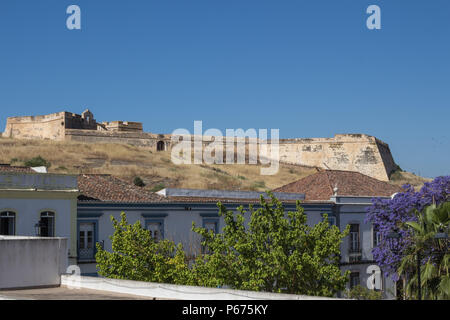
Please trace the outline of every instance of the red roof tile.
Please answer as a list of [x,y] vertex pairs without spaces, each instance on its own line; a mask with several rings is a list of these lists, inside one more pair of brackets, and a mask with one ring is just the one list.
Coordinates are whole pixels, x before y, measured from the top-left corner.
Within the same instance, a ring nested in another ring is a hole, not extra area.
[[27,173],[35,173],[35,171],[30,168],[31,167],[19,166],[12,166],[9,164],[0,164],[0,172],[8,172]]
[[[178,197],[172,196],[166,198],[173,203],[214,203],[220,202],[224,204],[227,203],[242,205],[253,204],[260,204],[260,199],[245,199],[241,198],[237,199],[229,198],[216,198],[194,197]],[[330,201],[319,201],[301,200],[302,203],[333,203]],[[282,203],[287,204],[295,204],[297,200],[281,200]],[[268,200],[270,199],[265,199]]]
[[324,170],[273,190],[275,192],[281,192],[304,193],[306,200],[329,200],[334,193],[333,189],[336,185],[338,189],[337,196],[362,196],[373,197],[390,196],[397,192],[402,192],[401,188],[365,175],[358,172],[334,170]]
[[133,203],[136,202],[144,203],[157,202],[167,202],[167,200],[163,197],[154,193],[110,175],[92,174],[83,174],[78,176],[78,185],[81,195],[79,198],[80,201],[84,201],[95,200],[100,201]]

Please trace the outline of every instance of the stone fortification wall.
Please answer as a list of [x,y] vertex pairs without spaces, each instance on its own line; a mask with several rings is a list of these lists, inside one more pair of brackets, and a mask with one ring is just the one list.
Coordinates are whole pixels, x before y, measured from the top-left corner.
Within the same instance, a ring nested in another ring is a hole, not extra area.
[[141,147],[149,147],[156,148],[157,142],[162,141],[165,146],[164,150],[168,150],[170,147],[170,143],[171,135],[159,135],[150,133],[136,132],[101,131],[91,130],[86,130],[66,129],[65,134],[65,140],[89,143],[121,143],[133,145]]
[[[121,143],[152,148],[156,151],[163,151],[172,149],[171,134],[161,134],[143,133],[142,128],[142,123],[117,121],[97,123],[90,111],[86,110],[82,115],[67,112],[63,112],[42,116],[18,117],[8,118],[4,137],[27,139],[44,139],[76,141],[90,143]],[[315,138],[281,139],[279,146],[279,160],[284,163],[318,167],[326,169],[356,171],[381,180],[387,181],[391,172],[395,170],[396,166],[388,145],[372,136],[361,134],[338,134],[331,138]],[[203,137],[203,146],[208,145],[215,138]],[[260,155],[265,158],[272,158],[269,144],[268,153]],[[247,148],[249,143],[247,139]]]
[[94,118],[93,114],[89,110],[85,110],[81,115],[68,112],[62,112],[46,115],[38,116],[8,117],[5,130],[2,136],[11,138],[26,139],[41,139],[66,140],[66,130],[89,130],[94,132],[98,130],[106,131],[129,132],[142,132],[142,123],[138,122],[116,121],[99,124]]
[[65,139],[65,112],[56,113],[47,115],[39,116],[12,117],[8,118],[3,137],[25,139],[40,139],[63,140]]
[[[299,165],[312,166],[326,169],[356,171],[383,181],[389,180],[389,175],[396,167],[388,145],[374,137],[362,134],[339,134],[332,138],[292,139],[281,139],[279,146],[279,154],[280,162]],[[66,140],[94,143],[122,143],[151,148],[157,150],[158,144],[163,144],[163,150],[170,150],[172,146],[171,135],[160,135],[148,133],[95,131],[85,130],[74,130],[66,129]],[[214,140],[204,136],[203,146],[207,145]],[[271,149],[269,144],[268,153],[264,157],[271,158]]]
[[143,127],[142,123],[138,122],[118,121],[113,121],[111,122],[103,122],[102,125],[107,131],[112,131],[131,132],[143,132]]
[[389,176],[395,167],[394,161],[388,145],[374,137],[362,134],[339,134],[332,138],[292,139],[281,140],[279,148],[280,161],[285,163],[298,164],[318,167],[326,169],[356,171],[378,179],[384,181],[389,180]]

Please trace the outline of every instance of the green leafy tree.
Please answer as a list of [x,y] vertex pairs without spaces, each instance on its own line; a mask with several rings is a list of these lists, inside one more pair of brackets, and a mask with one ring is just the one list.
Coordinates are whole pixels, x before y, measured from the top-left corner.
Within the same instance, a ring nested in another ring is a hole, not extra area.
[[426,207],[420,212],[416,210],[417,221],[410,221],[405,223],[405,227],[411,229],[411,242],[414,244],[408,248],[398,270],[399,274],[404,275],[408,279],[406,287],[406,295],[410,297],[417,297],[418,290],[417,255],[421,256],[420,263],[420,272],[421,280],[422,298],[427,299],[450,299],[450,279],[449,268],[450,266],[449,239],[436,237],[437,233],[438,234],[448,237],[448,233],[450,220],[450,202],[445,202],[437,206],[433,204]]
[[96,257],[98,274],[108,278],[167,283],[182,284],[188,282],[188,268],[185,255],[181,244],[176,246],[172,241],[167,240],[155,241],[152,237],[149,231],[143,228],[138,220],[134,225],[128,224],[125,213],[121,213],[121,220],[119,221],[110,216],[114,227],[114,234],[110,237],[112,241],[112,252],[108,252],[101,247],[98,242],[96,246],[97,250]]
[[244,223],[246,212],[242,206],[238,207],[239,214],[229,211],[219,202],[219,215],[224,217],[225,225],[221,233],[216,234],[203,228],[196,227],[193,223],[193,230],[202,236],[205,253],[198,256],[192,269],[190,281],[191,284],[207,286],[229,286],[237,289],[323,296],[332,296],[344,289],[348,278],[348,272],[342,275],[339,266],[341,241],[349,232],[348,225],[344,232],[340,232],[339,227],[329,225],[328,218],[312,227],[306,224],[307,218],[299,201],[295,211],[286,213],[282,204],[270,193],[270,202],[261,197],[259,209],[249,206],[250,220],[247,228]]

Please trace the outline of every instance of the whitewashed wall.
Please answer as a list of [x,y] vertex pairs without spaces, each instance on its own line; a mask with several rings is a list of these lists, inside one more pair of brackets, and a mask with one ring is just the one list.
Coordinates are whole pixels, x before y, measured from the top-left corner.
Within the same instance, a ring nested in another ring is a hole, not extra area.
[[6,236],[0,236],[0,289],[25,288],[47,286],[56,286],[60,285],[61,279],[60,275],[66,271],[67,265],[67,238],[46,238],[28,237]]
[[71,205],[72,200],[66,199],[18,199],[12,198],[8,199],[4,198],[0,198],[0,212],[13,210],[12,211],[16,213],[15,224],[16,222],[16,231],[15,235],[22,236],[35,236],[36,234],[35,224],[40,220],[40,213],[43,211],[51,211],[55,213],[55,236],[60,237],[65,237],[70,238],[71,225],[70,221]]

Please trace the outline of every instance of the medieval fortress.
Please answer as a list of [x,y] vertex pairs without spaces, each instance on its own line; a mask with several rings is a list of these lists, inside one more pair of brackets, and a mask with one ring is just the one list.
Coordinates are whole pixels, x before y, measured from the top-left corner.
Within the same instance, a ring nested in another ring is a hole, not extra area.
[[[39,116],[8,117],[5,130],[2,136],[7,138],[28,139],[47,139],[61,141],[74,141],[90,143],[122,143],[151,148],[157,151],[172,150],[172,134],[156,134],[143,132],[142,123],[138,122],[117,121],[100,123],[95,120],[94,115],[87,109],[80,115],[68,112],[62,112]],[[279,139],[279,160],[283,163],[311,166],[327,169],[356,171],[383,181],[389,180],[389,176],[396,166],[388,145],[372,136],[361,134],[337,134],[332,138],[309,138]],[[207,144],[214,140],[204,137],[202,143]]]

